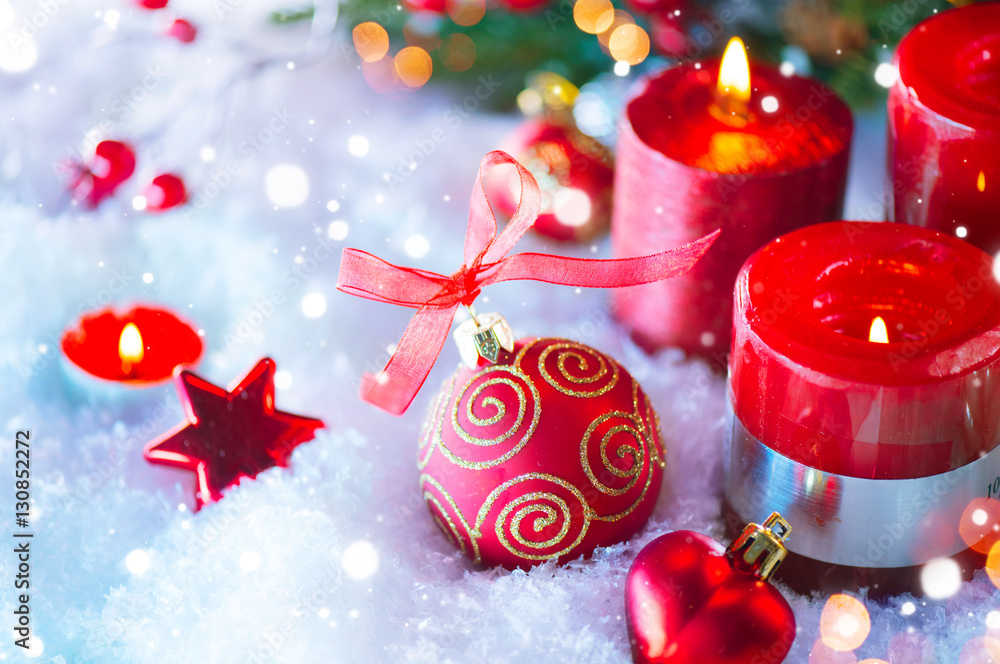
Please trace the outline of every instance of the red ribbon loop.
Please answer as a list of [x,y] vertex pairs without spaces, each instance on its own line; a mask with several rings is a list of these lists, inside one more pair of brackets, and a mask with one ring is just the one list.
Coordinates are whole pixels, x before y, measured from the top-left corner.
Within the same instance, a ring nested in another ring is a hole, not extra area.
[[[344,249],[338,280],[338,290],[364,298],[418,309],[411,320],[387,365],[378,375],[364,374],[360,392],[363,399],[393,414],[401,414],[406,410],[426,379],[445,342],[458,306],[471,304],[484,286],[508,280],[530,280],[581,287],[616,288],[654,282],[686,273],[714,242],[719,230],[678,248],[647,256],[608,260],[571,258],[535,253],[508,254],[520,238],[533,224],[540,210],[540,192],[534,177],[511,156],[501,151],[492,151],[483,158],[472,194],[462,267],[450,276],[391,264],[369,253],[351,248]],[[520,202],[512,218],[498,236],[496,220],[486,197],[484,179],[488,170],[502,163],[517,167],[521,188]]]

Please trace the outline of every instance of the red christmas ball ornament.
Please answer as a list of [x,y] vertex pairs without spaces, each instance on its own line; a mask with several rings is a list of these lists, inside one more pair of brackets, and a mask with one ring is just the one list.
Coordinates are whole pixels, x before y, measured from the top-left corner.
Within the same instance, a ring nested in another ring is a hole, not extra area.
[[788,654],[797,631],[791,606],[767,580],[787,554],[782,543],[792,527],[775,512],[761,525],[749,524],[727,549],[707,536],[691,531],[679,531],[656,538],[640,552],[627,574],[625,594],[626,618],[635,664],[746,664],[759,661],[779,664]]
[[135,0],[136,4],[141,7],[148,10],[156,10],[164,8],[168,4],[168,0]]
[[500,0],[500,5],[509,11],[517,13],[529,13],[538,11],[551,3],[551,0]]
[[154,212],[161,212],[183,204],[187,199],[187,192],[183,181],[178,175],[167,173],[155,177],[143,193],[146,200],[146,210]]
[[191,23],[185,19],[175,19],[164,33],[171,36],[184,43],[189,43],[195,40],[197,33],[197,28]]
[[[480,564],[526,567],[548,560],[564,561],[590,554],[595,547],[621,542],[645,524],[660,490],[663,452],[656,415],[639,385],[618,363],[590,347],[562,339],[515,340],[512,331],[498,314],[475,315],[471,305],[484,286],[503,281],[524,279],[582,287],[625,287],[686,273],[711,245],[717,233],[678,248],[648,256],[618,260],[577,259],[537,253],[508,254],[539,215],[541,193],[533,176],[508,154],[495,150],[484,157],[471,201],[462,266],[450,276],[390,264],[369,253],[351,248],[343,250],[337,289],[367,299],[415,308],[416,312],[383,371],[362,377],[361,397],[394,415],[404,413],[427,377],[444,344],[459,306],[467,306],[472,316],[454,333],[465,365],[445,385],[428,413],[418,454],[421,490],[439,527],[461,551]],[[521,199],[508,225],[500,233],[485,194],[486,172],[498,165],[513,165],[519,177]]]
[[649,17],[651,43],[656,51],[670,57],[680,57],[688,55],[689,42],[686,30],[689,19],[686,14],[677,15],[672,11],[663,12],[655,11]]
[[[663,451],[657,416],[638,383],[616,361],[587,346],[562,339],[519,340],[508,352],[501,350],[496,363],[474,368],[462,367],[443,385],[424,422],[418,453],[420,488],[434,519],[449,540],[474,562],[511,568],[532,566],[550,559],[568,561],[629,538],[644,525],[653,508],[661,487]],[[502,321],[495,313],[479,316],[488,328]],[[456,335],[477,333],[471,320],[456,330]]]
[[636,12],[642,14],[674,14],[679,11],[683,14],[688,8],[689,4],[689,0],[626,0],[627,6]]
[[[542,193],[540,214],[533,227],[536,232],[558,240],[586,242],[607,230],[610,220],[614,176],[613,159],[609,150],[596,140],[583,134],[574,127],[553,123],[545,118],[527,120],[504,141],[502,149],[515,156],[534,176]],[[509,215],[516,209],[519,184],[516,172],[509,172],[509,178],[498,178],[490,192],[499,210]]]
[[404,8],[411,12],[427,12],[437,14],[445,14],[447,11],[447,0],[403,0],[403,4]]
[[135,169],[136,159],[133,149],[127,143],[111,140],[103,140],[96,146],[94,154],[86,164],[77,167],[78,172],[71,185],[75,197],[83,202],[89,207],[95,207],[106,198],[114,193],[117,188],[132,175]]

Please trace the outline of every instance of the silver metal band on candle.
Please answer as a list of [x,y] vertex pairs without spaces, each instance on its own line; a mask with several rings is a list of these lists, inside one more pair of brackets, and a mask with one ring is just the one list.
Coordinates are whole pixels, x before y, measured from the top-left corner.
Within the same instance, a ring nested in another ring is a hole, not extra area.
[[757,440],[733,414],[730,405],[724,447],[725,495],[732,508],[744,522],[758,521],[774,511],[780,512],[795,529],[795,536],[785,543],[789,550],[812,559],[834,564],[870,568],[908,567],[922,564],[934,559],[952,555],[967,548],[957,531],[964,510],[974,498],[987,497],[987,489],[1000,474],[1000,446],[968,465],[947,472],[922,478],[885,480],[860,478],[823,472],[782,455]]

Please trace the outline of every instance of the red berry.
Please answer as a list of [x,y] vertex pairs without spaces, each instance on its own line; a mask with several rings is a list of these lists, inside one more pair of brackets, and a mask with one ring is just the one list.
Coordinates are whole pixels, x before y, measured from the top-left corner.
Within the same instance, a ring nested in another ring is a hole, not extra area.
[[197,28],[187,20],[183,19],[176,19],[169,27],[166,31],[167,35],[172,36],[184,43],[190,43],[196,38],[197,32]]
[[71,185],[76,197],[90,207],[95,207],[103,200],[114,193],[118,186],[130,177],[135,170],[136,160],[134,150],[126,143],[106,139],[97,145],[93,157],[85,164],[79,167],[79,173]]
[[155,10],[164,8],[168,4],[168,0],[136,0],[137,4],[142,7],[149,10]]
[[144,195],[147,201],[146,210],[160,212],[184,204],[187,199],[187,193],[183,180],[177,175],[168,173],[157,176],[145,190]]

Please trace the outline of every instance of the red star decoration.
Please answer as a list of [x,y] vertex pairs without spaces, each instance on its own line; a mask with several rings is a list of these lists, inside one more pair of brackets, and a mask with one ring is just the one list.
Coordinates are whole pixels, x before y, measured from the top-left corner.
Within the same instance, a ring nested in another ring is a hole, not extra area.
[[255,478],[258,473],[275,466],[287,467],[288,459],[295,447],[314,438],[314,431],[325,426],[321,420],[291,414],[276,410],[274,406],[274,379],[276,364],[269,358],[264,358],[227,390],[211,384],[190,371],[177,369],[175,379],[186,417],[185,421],[146,445],[143,456],[152,463],[172,466],[193,471],[197,474],[196,509],[222,498],[222,491],[238,484],[242,477]]

